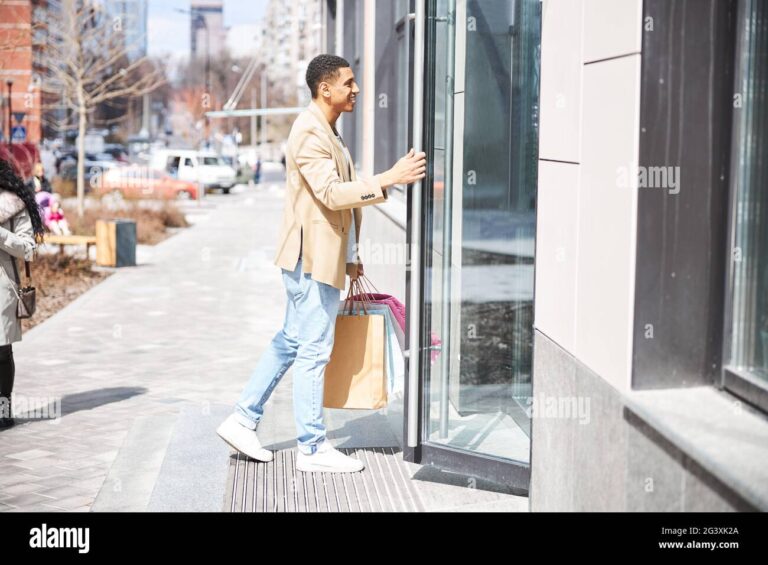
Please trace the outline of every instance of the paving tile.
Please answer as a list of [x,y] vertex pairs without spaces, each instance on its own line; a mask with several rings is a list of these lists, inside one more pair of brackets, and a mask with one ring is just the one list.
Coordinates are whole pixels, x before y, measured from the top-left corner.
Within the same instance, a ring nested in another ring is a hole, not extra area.
[[85,506],[90,506],[95,499],[95,495],[91,497],[87,496],[75,496],[61,499],[55,499],[45,503],[47,505],[53,508],[68,511]]
[[18,508],[23,508],[40,504],[53,502],[55,498],[31,492],[27,492],[4,500],[1,503]]
[[26,483],[26,482],[9,486],[3,488],[3,492],[8,495],[16,495],[38,491],[42,490],[42,486],[40,484],[32,483]]
[[88,496],[95,490],[91,488],[90,489],[84,488],[73,483],[69,483],[44,489],[36,492],[37,493],[48,497],[55,500],[70,498],[80,496]]
[[8,465],[10,466],[0,466],[2,470],[2,475],[0,475],[0,493],[4,492],[7,487],[27,482],[32,482],[39,478],[38,476],[25,472],[28,470],[14,466]]
[[40,449],[32,449],[24,451],[15,453],[8,453],[5,457],[22,461],[29,461],[37,458],[49,456],[53,454],[53,452]]

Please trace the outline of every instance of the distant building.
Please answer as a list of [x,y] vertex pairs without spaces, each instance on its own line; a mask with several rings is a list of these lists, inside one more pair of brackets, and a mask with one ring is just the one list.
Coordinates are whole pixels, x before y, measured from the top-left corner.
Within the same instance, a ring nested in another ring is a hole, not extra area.
[[119,18],[121,27],[125,35],[126,52],[131,60],[135,60],[147,55],[147,17],[148,11],[147,0],[101,0],[105,9],[113,18]]
[[227,31],[224,26],[223,5],[222,0],[201,0],[192,2],[190,10],[191,42],[191,57],[205,57],[207,48],[211,57],[219,55],[226,44]]
[[[306,69],[310,60],[322,52],[322,26],[323,0],[270,0],[264,19],[261,46],[258,55],[266,66],[269,83],[269,106],[302,106],[308,104],[310,99],[305,80]],[[293,118],[277,118],[270,120],[272,127],[286,134]]]

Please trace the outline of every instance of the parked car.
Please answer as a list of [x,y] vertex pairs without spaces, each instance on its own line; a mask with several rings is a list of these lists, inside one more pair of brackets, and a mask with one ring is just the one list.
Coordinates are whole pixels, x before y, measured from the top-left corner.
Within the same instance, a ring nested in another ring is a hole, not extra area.
[[[86,191],[89,191],[93,184],[98,182],[98,178],[103,175],[106,171],[124,166],[124,163],[117,161],[108,153],[101,153],[97,154],[87,153],[85,155],[84,171],[86,187]],[[57,160],[57,170],[59,175],[66,180],[75,180],[77,176],[77,151],[68,151],[61,154]]]
[[196,199],[198,194],[197,183],[175,179],[163,171],[151,170],[144,167],[124,167],[107,171],[94,191],[99,195],[115,192],[119,192],[124,196],[130,198],[163,199]]
[[181,180],[202,184],[205,190],[214,189],[220,189],[227,195],[236,182],[236,172],[214,153],[210,152],[190,150],[172,150],[168,149],[156,151],[153,155],[151,163],[151,168],[164,171],[172,177]]

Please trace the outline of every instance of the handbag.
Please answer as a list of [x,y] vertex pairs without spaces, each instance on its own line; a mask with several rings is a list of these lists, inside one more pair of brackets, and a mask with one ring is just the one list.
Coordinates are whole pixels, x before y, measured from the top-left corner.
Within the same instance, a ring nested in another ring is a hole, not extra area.
[[[25,260],[25,271],[28,285],[22,288],[15,257],[11,256],[15,278],[19,288],[18,292],[11,284],[11,286],[18,300],[17,307],[17,318],[22,319],[29,318],[35,313],[36,307],[36,289],[31,284],[31,278],[30,263]],[[13,231],[13,219],[11,219],[11,231]]]

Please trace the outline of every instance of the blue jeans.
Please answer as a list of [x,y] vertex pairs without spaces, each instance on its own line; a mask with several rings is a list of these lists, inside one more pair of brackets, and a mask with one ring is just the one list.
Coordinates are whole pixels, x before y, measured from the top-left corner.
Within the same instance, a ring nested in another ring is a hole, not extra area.
[[333,347],[335,324],[340,298],[340,291],[332,286],[315,281],[302,271],[302,263],[300,259],[294,272],[282,271],[283,283],[286,289],[288,300],[283,328],[275,336],[257,364],[235,408],[236,419],[249,429],[256,430],[263,415],[264,405],[287,370],[293,365],[293,406],[297,431],[298,449],[307,454],[313,454],[326,437],[326,431],[323,420],[324,372]]

